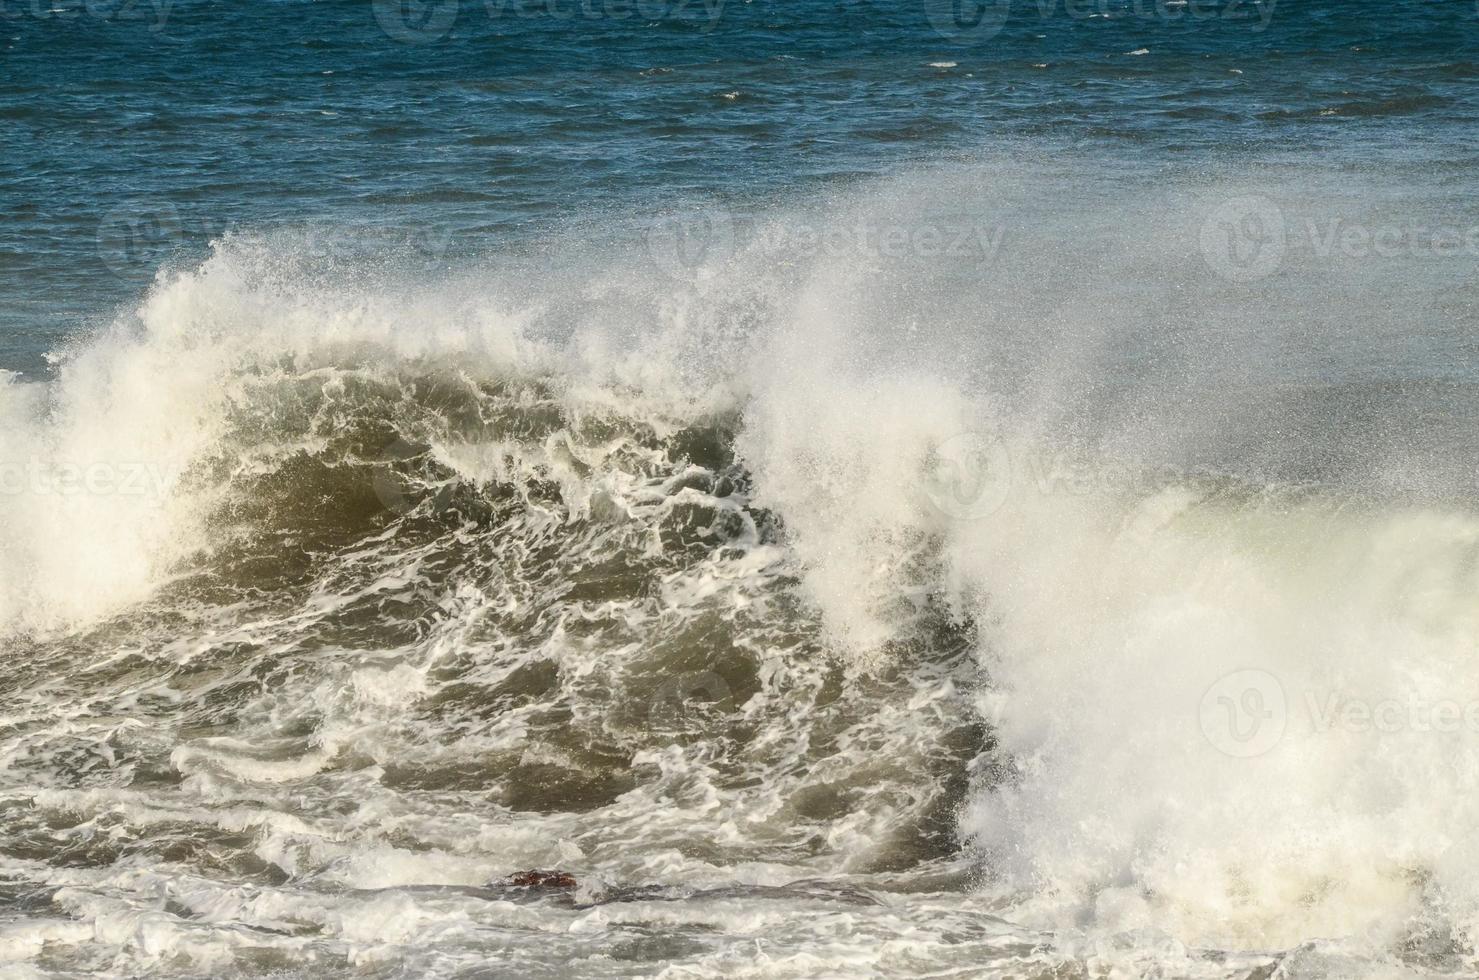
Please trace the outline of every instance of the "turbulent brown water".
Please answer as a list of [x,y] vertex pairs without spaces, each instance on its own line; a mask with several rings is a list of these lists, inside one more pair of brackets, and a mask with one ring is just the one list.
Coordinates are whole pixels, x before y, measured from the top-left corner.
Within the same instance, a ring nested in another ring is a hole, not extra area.
[[[596,972],[623,975],[666,960],[734,957],[735,941],[716,926],[738,905],[764,920],[890,915],[872,889],[960,888],[966,877],[954,817],[987,734],[966,701],[974,682],[970,627],[924,594],[895,647],[901,665],[858,675],[829,653],[778,517],[753,503],[753,478],[734,453],[740,416],[732,406],[669,412],[623,386],[580,392],[567,377],[484,356],[399,353],[374,337],[275,352],[259,333],[160,336],[159,310],[236,272],[231,257],[157,294],[141,335],[125,330],[69,365],[57,390],[11,389],[66,429],[68,384],[103,360],[104,400],[123,408],[129,374],[153,366],[224,365],[194,417],[178,418],[150,373],[159,445],[200,447],[165,463],[118,460],[116,494],[30,493],[56,523],[144,537],[169,560],[146,584],[113,578],[98,537],[6,592],[25,629],[11,635],[4,716],[6,956],[44,971],[149,970],[218,976],[293,968],[351,974],[460,973],[497,954],[501,969],[538,973],[563,959],[605,962]],[[569,868],[580,878],[575,894],[547,896],[495,882],[534,865]],[[48,567],[72,578],[49,594]]]
[[[1462,374],[1468,287],[1429,255],[1330,258],[1295,241],[1262,279],[1219,265],[1202,240],[1250,189],[1241,173],[1120,175],[1111,187],[1083,187],[1079,158],[982,159],[861,186],[834,200],[726,216],[733,239],[683,254],[669,237],[499,253],[421,280],[399,273],[395,256],[325,253],[291,231],[225,236],[205,262],[167,267],[137,307],[58,354],[46,382],[7,379],[0,562],[5,684],[0,690],[0,961],[7,976],[348,977],[925,975],[1298,977],[1454,974],[1470,967],[1479,905],[1466,833],[1479,819],[1479,744],[1467,722],[1479,627],[1473,384]],[[1309,159],[1259,203],[1289,221],[1350,205],[1354,177]],[[869,231],[909,221],[970,247],[885,256]],[[1435,294],[1454,308],[1417,342],[1384,328]],[[507,876],[541,867],[570,873],[574,888],[518,886]],[[1409,193],[1414,214],[1440,211],[1443,193],[1424,183]],[[1385,199],[1354,215],[1372,225],[1393,214]]]

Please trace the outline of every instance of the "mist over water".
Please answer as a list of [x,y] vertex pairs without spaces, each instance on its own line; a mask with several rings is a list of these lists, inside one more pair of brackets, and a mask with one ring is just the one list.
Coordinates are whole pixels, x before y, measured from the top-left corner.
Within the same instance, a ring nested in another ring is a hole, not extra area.
[[[1194,181],[1097,164],[1109,186],[1080,182],[1082,160],[1003,153],[899,174],[820,201],[722,214],[727,232],[660,225],[626,246],[493,255],[425,282],[285,233],[228,236],[201,266],[166,269],[141,305],[64,357],[51,384],[6,387],[7,432],[53,484],[24,486],[5,510],[5,618],[17,681],[6,696],[7,872],[18,904],[5,955],[39,970],[334,970],[457,974],[496,954],[519,970],[576,956],[594,972],[643,973],[668,960],[704,970],[1052,969],[1075,961],[1235,976],[1292,954],[1445,970],[1465,961],[1473,915],[1463,844],[1476,734],[1462,721],[1475,649],[1476,520],[1461,331],[1436,325],[1420,350],[1392,330],[1416,296],[1461,296],[1463,268],[1420,255],[1334,261],[1286,247],[1280,269],[1250,284],[1217,277],[1201,247],[1209,201],[1240,200],[1248,186],[1209,160]],[[1290,221],[1334,207],[1369,225],[1386,212],[1349,211],[1353,183],[1312,163],[1260,195]],[[582,883],[573,897],[538,900],[488,884],[525,865],[569,868]],[[874,230],[930,227],[942,243],[886,256]],[[82,492],[59,476],[85,459],[117,479],[116,492]],[[1353,722],[1349,702],[1398,702],[1396,727]],[[1450,703],[1460,714],[1448,728],[1411,722]]]
[[[79,239],[64,187],[38,192],[0,243],[9,267],[0,398],[0,971],[20,977],[981,976],[1373,977],[1465,975],[1476,966],[1479,590],[1474,309],[1479,238],[1463,40],[1474,20],[1421,7],[1391,23],[1292,6],[1260,23],[1016,11],[991,37],[964,38],[901,14],[821,13],[806,6],[602,24],[607,43],[464,7],[444,34],[385,45],[384,4],[351,22],[381,41],[357,48],[318,4],[265,62],[275,72],[316,71],[282,113],[253,117],[267,157],[232,171],[259,196],[206,188],[230,155],[94,186],[110,210]],[[161,146],[239,107],[185,71],[171,103],[152,87],[120,141],[143,160],[175,159]],[[70,93],[54,123],[0,107],[26,128],[78,125],[128,35],[111,34],[97,59],[61,68]],[[363,86],[324,109],[325,72],[372,71],[405,91],[460,64],[459,84],[415,105]],[[574,100],[550,54],[587,58],[610,96],[561,131],[552,112]],[[169,16],[174,45],[220,54],[225,28],[189,4]],[[71,42],[35,18],[14,22],[17,71]],[[754,144],[731,172],[701,166],[736,127]],[[478,43],[505,46],[507,77],[476,73]],[[573,888],[509,877],[535,867],[569,872]],[[145,67],[175,64],[153,44],[132,51]],[[785,99],[814,102],[808,129]]]

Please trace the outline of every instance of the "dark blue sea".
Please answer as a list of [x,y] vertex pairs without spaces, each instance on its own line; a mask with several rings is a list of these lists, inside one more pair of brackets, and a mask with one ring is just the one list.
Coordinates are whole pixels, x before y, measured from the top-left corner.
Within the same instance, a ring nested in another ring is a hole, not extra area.
[[1479,960],[1479,180],[1479,6],[1471,0],[259,0],[0,0],[0,974],[8,978],[983,977],[1383,978],[1473,975]]

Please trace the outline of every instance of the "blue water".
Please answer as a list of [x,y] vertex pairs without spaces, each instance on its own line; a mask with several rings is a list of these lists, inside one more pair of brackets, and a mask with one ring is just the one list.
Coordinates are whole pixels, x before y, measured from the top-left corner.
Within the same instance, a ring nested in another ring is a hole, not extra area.
[[937,0],[406,0],[0,0],[0,977],[239,978],[1110,976],[1269,978],[1473,976],[1479,968],[1479,689],[1479,6],[1465,2]]
[[1478,18],[1472,2],[1216,3],[1036,2],[961,8],[966,26],[956,30],[950,3],[699,2],[401,3],[9,0],[0,9],[0,236],[0,366],[34,375],[45,371],[41,355],[138,296],[166,260],[195,261],[225,232],[298,223],[367,227],[431,264],[535,241],[573,214],[601,224],[640,219],[674,197],[704,194],[743,199],[814,192],[921,159],[968,154],[1009,137],[1094,153],[1132,154],[1150,167],[1231,151],[1250,161],[1313,148],[1349,159],[1390,156],[1448,167],[1468,161],[1475,143]]

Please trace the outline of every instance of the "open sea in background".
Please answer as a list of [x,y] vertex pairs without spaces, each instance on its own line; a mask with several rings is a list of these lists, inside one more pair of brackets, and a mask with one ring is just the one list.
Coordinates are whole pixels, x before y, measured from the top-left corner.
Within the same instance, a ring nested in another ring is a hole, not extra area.
[[[838,976],[1332,978],[1472,975],[1479,966],[1479,107],[1479,7],[1471,0],[907,0],[893,4],[811,0],[0,0],[0,976],[21,978],[828,977]],[[569,872],[574,887],[509,878],[534,867]]]

